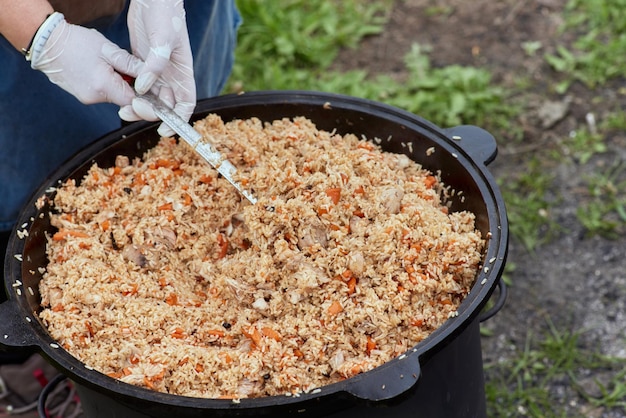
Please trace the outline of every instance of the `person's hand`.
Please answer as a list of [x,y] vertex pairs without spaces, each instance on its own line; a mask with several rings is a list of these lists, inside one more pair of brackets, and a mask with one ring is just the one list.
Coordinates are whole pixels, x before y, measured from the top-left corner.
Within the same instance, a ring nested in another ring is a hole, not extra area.
[[[128,24],[132,53],[145,62],[138,73],[134,86],[137,93],[142,94],[150,90],[156,94],[182,118],[188,121],[192,115],[196,102],[196,90],[193,72],[193,61],[185,17],[185,12],[182,0],[131,0],[128,15]],[[136,98],[131,106],[126,106],[120,110],[120,118],[130,121],[139,119],[152,120],[158,119],[146,102]],[[163,123],[157,131],[164,136],[170,136],[175,133]]]
[[119,74],[136,75],[143,62],[108,40],[98,31],[67,23],[59,12],[53,16],[56,24],[46,40],[47,33],[38,33],[33,42],[34,47],[31,59],[31,67],[46,74],[50,81],[70,93],[83,103],[88,104],[108,102],[123,106],[131,104],[135,94],[132,88]]

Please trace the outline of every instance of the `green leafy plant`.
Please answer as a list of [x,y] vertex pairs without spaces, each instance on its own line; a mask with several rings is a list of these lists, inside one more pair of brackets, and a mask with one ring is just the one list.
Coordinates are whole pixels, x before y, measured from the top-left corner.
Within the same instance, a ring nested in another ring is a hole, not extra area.
[[526,171],[515,176],[504,178],[500,180],[502,192],[507,208],[510,233],[529,251],[534,251],[537,246],[548,241],[561,227],[550,217],[550,209],[555,203],[554,198],[550,199],[550,192],[553,182],[553,176],[541,164],[539,159],[535,158],[530,160]]
[[545,59],[557,71],[565,73],[567,77],[556,89],[558,93],[563,93],[573,81],[579,81],[590,87],[594,87],[609,80],[626,75],[626,62],[622,59],[626,53],[626,0],[571,0],[567,3],[565,24],[562,30],[575,30],[580,34],[571,47],[559,46],[554,54],[546,54]]
[[606,144],[604,135],[600,133],[591,131],[586,127],[571,132],[568,139],[562,144],[568,154],[572,155],[575,158],[582,164],[586,164],[590,160],[593,155],[606,152],[608,148]]
[[363,37],[381,32],[387,19],[386,14],[389,5],[385,2],[364,2],[356,0],[341,1],[301,0],[264,1],[258,0],[238,0],[237,4],[244,21],[239,31],[235,63],[231,80],[230,90],[251,90],[297,88],[306,88],[301,83],[317,78],[331,65],[341,48],[354,48]]
[[228,91],[277,90],[292,89],[326,91],[381,101],[418,114],[441,126],[451,126],[468,123],[484,126],[509,128],[511,120],[517,109],[504,101],[505,91],[491,81],[491,74],[486,70],[472,67],[456,66],[432,68],[428,54],[430,49],[416,43],[404,58],[409,75],[405,80],[397,80],[385,74],[373,75],[361,70],[343,71],[333,70],[331,65],[340,48],[353,48],[366,36],[379,33],[387,20],[388,2],[301,0],[286,0],[279,2],[262,2],[258,0],[239,0],[238,5],[245,21],[240,30],[234,70]]
[[600,235],[609,238],[618,238],[626,229],[626,163],[622,161],[615,164],[602,172],[595,173],[587,178],[589,200],[578,207],[577,217],[590,235]]

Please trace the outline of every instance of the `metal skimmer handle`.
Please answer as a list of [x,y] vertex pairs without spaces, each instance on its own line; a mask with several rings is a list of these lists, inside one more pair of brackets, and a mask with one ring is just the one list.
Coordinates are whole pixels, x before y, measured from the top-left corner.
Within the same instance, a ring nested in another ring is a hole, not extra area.
[[231,163],[218,151],[209,143],[202,141],[202,135],[167,106],[153,93],[150,92],[136,97],[146,100],[152,107],[156,115],[171,128],[210,164],[225,178],[247,199],[254,205],[257,201],[250,191],[244,189],[240,183],[234,180],[237,170],[235,166]]

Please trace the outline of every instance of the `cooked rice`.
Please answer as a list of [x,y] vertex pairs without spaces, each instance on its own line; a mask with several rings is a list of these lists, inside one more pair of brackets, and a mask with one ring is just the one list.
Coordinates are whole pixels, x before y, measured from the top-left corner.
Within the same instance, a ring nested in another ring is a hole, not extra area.
[[225,124],[217,115],[211,115],[195,124],[240,170],[239,180],[259,198],[254,207],[185,144],[165,137],[140,160],[119,156],[114,167],[93,166],[79,184],[69,179],[56,193],[51,221],[60,230],[48,240],[49,265],[40,286],[43,310],[40,314],[54,340],[89,367],[128,383],[178,395],[234,399],[305,392],[370,370],[407,351],[452,317],[477,276],[484,242],[474,225],[474,215],[467,212],[449,213],[443,198],[445,188],[438,178],[404,155],[382,152],[377,145],[352,135],[343,136],[317,129],[311,121],[301,117],[264,124],[259,119],[237,120]]

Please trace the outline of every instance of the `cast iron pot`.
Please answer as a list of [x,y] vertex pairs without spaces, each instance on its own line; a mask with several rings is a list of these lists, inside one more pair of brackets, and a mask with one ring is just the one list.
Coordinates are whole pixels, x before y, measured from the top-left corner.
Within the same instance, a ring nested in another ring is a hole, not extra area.
[[[87,417],[195,417],[218,416],[359,416],[483,417],[486,413],[479,323],[496,312],[504,304],[505,289],[500,281],[508,250],[508,227],[504,203],[497,186],[486,165],[494,159],[497,151],[495,140],[489,133],[475,126],[460,126],[444,130],[411,113],[381,103],[334,94],[298,91],[271,91],[222,96],[199,102],[193,120],[215,113],[225,120],[255,117],[265,121],[286,117],[305,116],[315,122],[318,128],[382,139],[381,146],[387,151],[405,154],[429,170],[440,173],[443,182],[457,191],[451,203],[451,211],[468,210],[476,214],[476,226],[488,240],[481,269],[469,294],[458,309],[458,316],[450,319],[426,339],[402,355],[373,370],[299,396],[278,396],[240,400],[200,399],[161,393],[123,383],[86,367],[55,343],[38,317],[40,306],[38,283],[41,278],[41,268],[46,266],[45,235],[55,232],[48,218],[49,205],[37,210],[34,203],[42,196],[54,197],[54,187],[69,178],[80,180],[95,161],[102,167],[113,166],[116,155],[139,156],[158,142],[157,123],[139,122],[106,135],[78,153],[55,171],[33,196],[21,213],[7,250],[4,276],[9,300],[0,306],[0,346],[40,353],[76,384]],[[487,313],[481,312],[493,291],[500,284],[500,297],[496,307]]]

